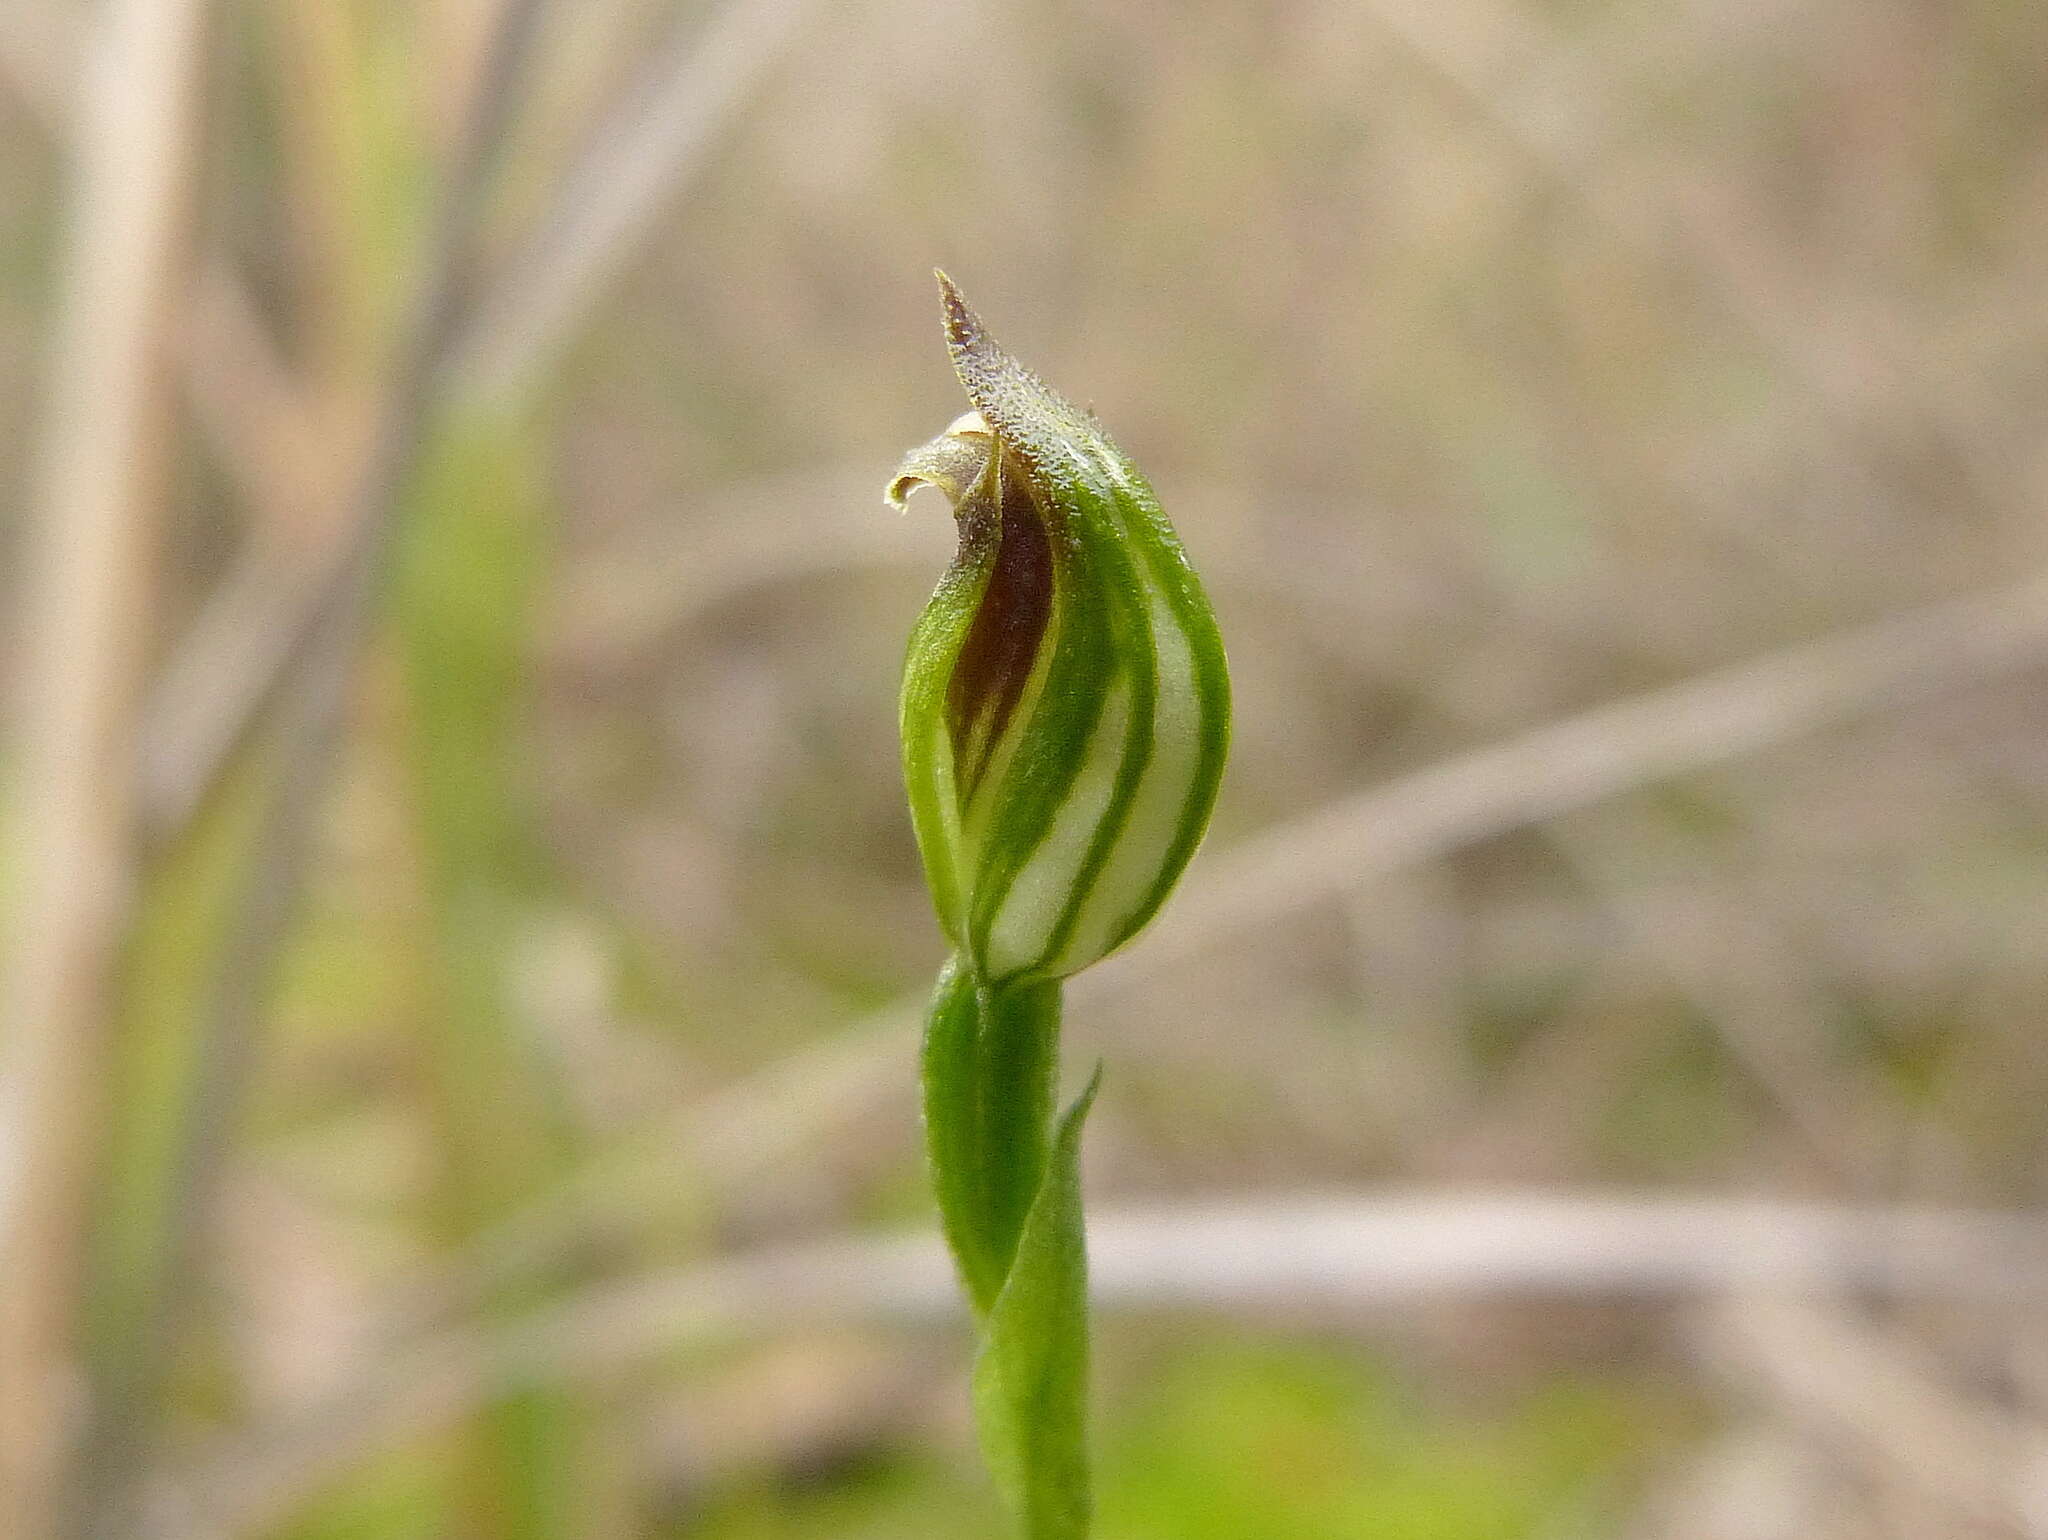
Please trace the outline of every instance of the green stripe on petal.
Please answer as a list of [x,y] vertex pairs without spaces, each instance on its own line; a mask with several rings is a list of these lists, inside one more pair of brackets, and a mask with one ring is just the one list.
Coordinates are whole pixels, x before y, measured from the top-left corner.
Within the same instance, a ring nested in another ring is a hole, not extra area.
[[985,963],[990,977],[999,979],[1040,970],[1056,945],[1063,922],[1079,893],[1082,874],[1119,792],[1133,715],[1129,689],[1121,683],[1111,688],[1066,797],[1053,811],[1051,819],[1030,847],[1028,857],[1007,886],[990,925]]

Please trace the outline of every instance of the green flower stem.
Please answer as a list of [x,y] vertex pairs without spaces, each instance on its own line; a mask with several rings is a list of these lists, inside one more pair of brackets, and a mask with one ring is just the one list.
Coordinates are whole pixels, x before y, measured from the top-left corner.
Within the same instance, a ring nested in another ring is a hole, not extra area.
[[974,1400],[985,1457],[1027,1540],[1086,1540],[1092,1517],[1087,1436],[1087,1397],[1090,1359],[1085,1232],[1079,1174],[1079,1138],[1100,1082],[1100,1069],[1064,1115],[1048,1154],[1043,1179],[1018,1240],[1007,1279],[986,1322],[974,1374]]
[[1093,1084],[1053,1129],[1061,1000],[1056,981],[990,986],[957,956],[943,969],[928,1019],[923,1058],[924,1110],[931,1171],[945,1230],[977,1319],[982,1341],[973,1383],[976,1410],[987,1461],[1027,1540],[1079,1540],[1088,1533],[1090,1509],[1086,1431],[1088,1332],[1084,1223],[1078,1175],[1078,1144]]

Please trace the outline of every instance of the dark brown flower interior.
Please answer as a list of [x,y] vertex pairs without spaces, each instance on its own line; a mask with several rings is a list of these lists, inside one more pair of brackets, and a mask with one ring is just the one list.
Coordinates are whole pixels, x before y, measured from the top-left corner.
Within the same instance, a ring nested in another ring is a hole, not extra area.
[[[962,802],[972,794],[1023,694],[1050,620],[1053,594],[1053,566],[1049,536],[1020,464],[1011,453],[999,449],[998,500],[1000,530],[993,572],[956,663],[949,688],[948,713]],[[974,532],[963,519],[962,542],[974,539]]]

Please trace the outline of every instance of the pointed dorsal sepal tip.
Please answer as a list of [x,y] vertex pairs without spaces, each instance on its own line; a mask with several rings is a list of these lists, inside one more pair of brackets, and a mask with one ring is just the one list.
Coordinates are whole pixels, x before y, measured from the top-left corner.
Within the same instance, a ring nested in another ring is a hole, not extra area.
[[943,269],[933,268],[941,292],[946,335],[950,351],[956,360],[992,349],[993,343],[981,318],[967,303],[956,284]]
[[933,269],[941,291],[948,348],[957,378],[992,433],[1028,462],[1043,467],[1060,456],[1061,447],[1076,441],[1101,439],[1100,427],[1020,362],[995,339],[947,273]]

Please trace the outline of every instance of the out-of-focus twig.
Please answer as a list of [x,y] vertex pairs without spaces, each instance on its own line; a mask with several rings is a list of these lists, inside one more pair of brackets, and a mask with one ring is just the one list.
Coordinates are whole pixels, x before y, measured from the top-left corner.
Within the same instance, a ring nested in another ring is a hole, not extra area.
[[[541,370],[616,272],[628,261],[795,28],[809,0],[730,0],[706,28],[693,15],[647,65],[638,85],[592,132],[587,151],[535,236],[450,339],[451,391],[461,397],[503,395],[519,390]],[[175,830],[191,815],[269,701],[307,635],[319,592],[334,582],[335,552],[316,547],[255,551],[205,625],[193,632],[167,672],[165,692],[152,705],[143,772],[146,812],[152,829]]]
[[205,0],[119,0],[106,8],[93,35],[76,136],[58,326],[36,496],[39,519],[29,587],[18,809],[22,843],[14,951],[0,986],[0,1139],[0,1360],[8,1380],[0,1415],[0,1532],[27,1540],[43,1535],[52,1518],[58,1470],[80,1401],[76,1306],[105,1067],[105,1035],[134,878],[132,771],[139,678],[153,612],[152,581],[169,429],[164,369],[171,336],[170,305],[183,274],[206,14]]
[[[1373,0],[1369,14],[1432,72],[1464,94],[1510,146],[1564,188],[1609,230],[1640,252],[1676,263],[1782,374],[1806,390],[1828,428],[1853,448],[1871,442],[1870,397],[1878,396],[1939,438],[1972,497],[1990,507],[2006,506],[2011,478],[1974,424],[1939,400],[1914,388],[1910,372],[1885,348],[1823,328],[1812,298],[1785,292],[1791,263],[1773,263],[1745,244],[1736,222],[1710,209],[1694,209],[1662,186],[1619,185],[1598,175],[1593,156],[1611,141],[1615,124],[1598,120],[1607,96],[1585,50],[1575,49],[1531,7],[1435,6],[1416,0]],[[1540,75],[1549,69],[1548,92],[1534,91],[1524,72]]]
[[1712,1362],[1754,1387],[1837,1447],[1845,1447],[1881,1481],[1905,1483],[1963,1520],[2030,1537],[2048,1535],[2048,1512],[2038,1494],[2048,1463],[2048,1430],[1971,1402],[1906,1347],[1821,1301],[1736,1297],[1707,1309],[1693,1333],[1696,1347]]
[[1646,810],[1631,816],[1596,815],[1559,819],[1545,827],[1552,844],[1587,884],[1636,952],[1651,960],[1712,1027],[1732,1060],[1772,1101],[1810,1159],[1847,1195],[1883,1190],[1892,1151],[1872,1127],[1872,1110],[1900,1112],[1900,1096],[1870,1064],[1827,1053],[1828,999],[1753,895],[1723,892],[1676,861],[1654,862],[1653,814]]
[[86,1532],[117,1528],[125,1519],[138,1469],[137,1455],[156,1381],[172,1344],[195,1235],[207,1212],[277,956],[296,911],[323,792],[330,778],[358,653],[371,623],[403,496],[438,402],[448,346],[462,308],[472,238],[493,158],[516,103],[544,0],[502,0],[427,237],[417,284],[372,440],[349,503],[344,560],[321,597],[278,729],[277,767],[260,813],[249,868],[230,917],[217,972],[199,1013],[203,1038],[174,1154],[173,1203],[149,1321],[129,1324],[132,1347],[121,1366],[122,1381],[99,1408],[83,1454],[80,1490],[91,1507]]
[[160,835],[183,827],[292,658],[323,578],[330,575],[334,534],[331,508],[345,484],[347,458],[360,448],[332,430],[318,431],[323,415],[304,386],[284,369],[246,291],[217,257],[199,274],[184,331],[185,376],[197,418],[230,466],[248,507],[256,514],[249,543],[213,590],[147,696],[138,763],[140,813],[146,830]]
[[305,640],[305,620],[333,575],[331,551],[265,538],[230,567],[165,665],[146,703],[138,768],[140,814],[147,832],[164,840],[187,825],[301,653]]
[[[951,527],[934,522],[927,528],[881,512],[875,492],[878,466],[856,465],[773,475],[724,488],[664,526],[651,540],[643,532],[587,554],[566,573],[550,619],[549,662],[572,671],[609,669],[681,633],[719,605],[766,587],[900,563],[928,564],[951,540]],[[800,523],[777,515],[794,507],[807,511]]]
[[557,201],[524,251],[465,326],[453,350],[461,389],[489,395],[518,389],[543,368],[619,270],[640,250],[652,228],[795,29],[809,0],[726,0],[707,25],[691,12],[640,72],[636,86],[593,128],[584,154],[563,179]]
[[[323,438],[309,403],[283,360],[242,277],[226,254],[211,252],[189,264],[190,302],[177,309],[169,343],[198,422],[248,505],[266,522],[289,520],[303,503],[308,467],[320,464]],[[58,4],[17,4],[0,7],[0,83],[22,103],[46,136],[61,143],[74,128],[69,112],[80,28],[69,7]]]
[[1704,770],[1867,713],[1920,700],[2048,660],[2048,576],[2037,575],[2016,586],[1928,606],[1562,720],[1353,796],[1250,838],[1195,865],[1185,894],[1144,948],[1084,976],[1077,985],[1165,967],[1232,931],[1459,848],[1658,780]]
[[[1681,1296],[1741,1289],[1830,1294],[1869,1289],[2023,1307],[2040,1300],[2048,1243],[2036,1217],[1737,1201],[1507,1194],[1280,1197],[1107,1213],[1089,1226],[1091,1285],[1099,1304],[1120,1309],[1360,1309],[1432,1299],[1510,1296]],[[679,1342],[822,1322],[948,1323],[957,1316],[948,1262],[934,1237],[834,1238],[596,1286],[498,1331],[462,1330],[396,1349],[335,1397],[257,1435],[238,1435],[169,1484],[160,1513],[161,1532],[181,1540],[223,1540],[261,1530],[299,1493],[377,1448],[536,1376],[595,1375],[672,1350]]]
[[899,1097],[911,1111],[901,1071],[904,1050],[918,1020],[918,1002],[906,1000],[685,1106],[677,1115],[619,1142],[516,1215],[485,1232],[412,1290],[375,1334],[381,1340],[398,1340],[433,1322],[453,1318],[503,1282],[541,1271],[577,1240],[614,1229],[625,1215],[639,1215],[684,1183],[731,1191],[817,1142],[878,1103]]
[[247,286],[223,253],[202,257],[177,341],[195,417],[260,525],[296,529],[316,510],[338,461],[354,445],[339,443],[310,391],[286,364]]
[[1840,1479],[1811,1440],[1786,1437],[1782,1422],[1762,1416],[1746,1421],[1680,1461],[1654,1484],[1634,1519],[1617,1532],[1617,1540],[1840,1540],[1854,1528],[1858,1515],[1843,1501]]

